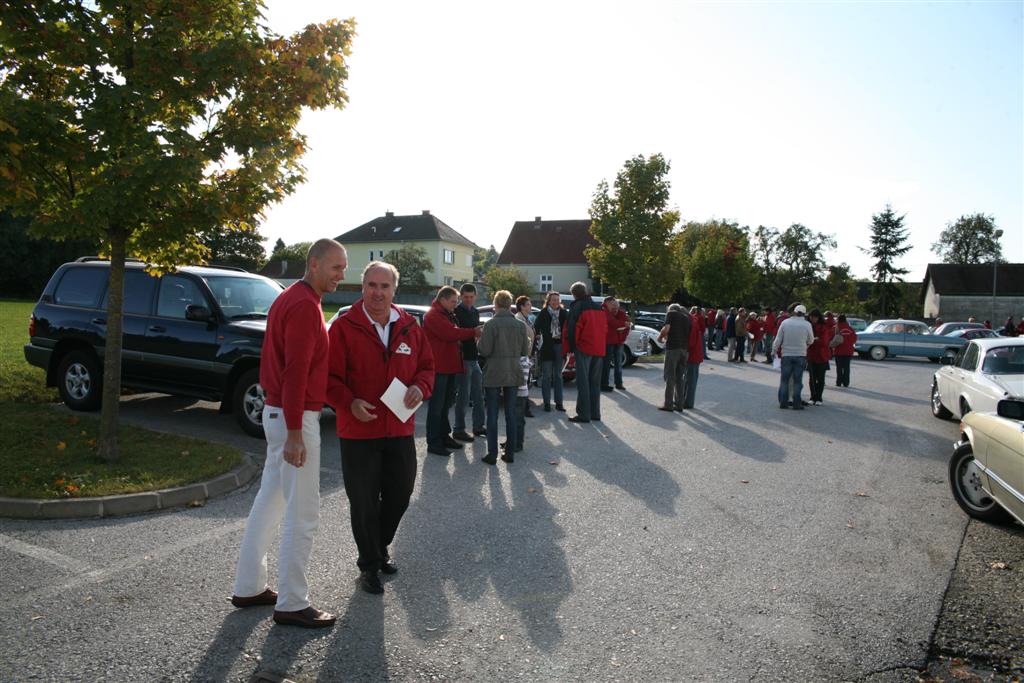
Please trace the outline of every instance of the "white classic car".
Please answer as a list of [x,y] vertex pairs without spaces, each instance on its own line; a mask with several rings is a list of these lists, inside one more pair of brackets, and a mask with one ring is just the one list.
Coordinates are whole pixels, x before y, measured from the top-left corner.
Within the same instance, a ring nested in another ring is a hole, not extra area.
[[1024,402],[1013,400],[998,401],[995,413],[972,412],[965,416],[961,424],[961,438],[954,448],[954,452],[949,464],[949,480],[953,497],[963,510],[972,517],[991,522],[1009,521],[1011,516],[1024,524],[1024,421]]
[[972,411],[983,412],[995,412],[999,400],[1014,398],[1024,398],[1024,338],[1003,338],[973,339],[960,349],[954,359],[943,358],[944,366],[934,373],[931,394],[931,404],[933,415],[938,418],[961,417]]

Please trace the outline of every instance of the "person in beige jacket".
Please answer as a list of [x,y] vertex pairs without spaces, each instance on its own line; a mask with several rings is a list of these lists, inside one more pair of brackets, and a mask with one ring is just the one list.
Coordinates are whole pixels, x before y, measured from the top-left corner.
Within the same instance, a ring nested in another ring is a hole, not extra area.
[[744,354],[748,331],[747,326],[748,314],[745,308],[740,308],[735,319],[735,355],[729,359],[732,362],[744,363],[748,362],[744,358]]
[[[503,404],[505,415],[506,437],[511,444],[517,443],[516,434],[515,405],[517,390],[524,382],[520,361],[521,357],[529,355],[530,346],[526,326],[514,317],[511,311],[513,300],[511,293],[506,290],[496,292],[493,300],[494,316],[485,323],[478,345],[479,354],[486,359],[482,383],[484,388],[487,418],[487,454],[481,459],[488,464],[496,464],[498,449],[497,425],[499,397]],[[502,458],[509,462],[511,450]]]

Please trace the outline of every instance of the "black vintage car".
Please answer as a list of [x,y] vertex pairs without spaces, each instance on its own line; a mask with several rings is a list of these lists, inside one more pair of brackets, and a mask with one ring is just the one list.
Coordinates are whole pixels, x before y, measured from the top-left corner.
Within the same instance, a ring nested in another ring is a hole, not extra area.
[[[157,278],[147,273],[143,263],[127,263],[125,277],[123,316],[122,385],[128,388],[221,401],[221,412],[233,412],[242,429],[253,436],[263,437],[262,418],[264,395],[258,382],[260,354],[270,306],[283,289],[276,281],[235,268],[190,266]],[[64,403],[73,410],[95,410],[100,406],[103,380],[102,361],[106,339],[109,262],[87,257],[59,267],[49,281],[32,313],[29,329],[30,342],[23,348],[27,362],[46,370],[47,386],[57,386]]]

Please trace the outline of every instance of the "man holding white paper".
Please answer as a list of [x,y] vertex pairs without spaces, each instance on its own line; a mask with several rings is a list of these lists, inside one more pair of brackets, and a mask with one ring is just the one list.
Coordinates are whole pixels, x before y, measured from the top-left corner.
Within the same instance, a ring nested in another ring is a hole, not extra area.
[[[358,550],[359,586],[368,593],[384,593],[378,572],[393,574],[399,570],[388,552],[413,491],[417,469],[413,413],[433,391],[434,363],[430,346],[423,331],[413,317],[391,303],[400,278],[397,269],[385,262],[373,261],[363,271],[362,298],[336,320],[329,332],[328,403],[335,408],[345,488],[349,499],[352,530]],[[393,402],[395,379],[407,387],[395,411],[386,406]],[[412,412],[400,415],[402,407]]]

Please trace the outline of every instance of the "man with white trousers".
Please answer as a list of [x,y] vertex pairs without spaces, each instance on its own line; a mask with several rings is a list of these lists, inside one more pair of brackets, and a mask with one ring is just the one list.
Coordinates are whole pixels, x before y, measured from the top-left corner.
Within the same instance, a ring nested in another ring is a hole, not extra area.
[[[332,626],[337,618],[310,605],[308,595],[307,567],[319,522],[320,414],[326,397],[327,381],[328,337],[320,303],[323,294],[335,291],[347,265],[346,249],[334,240],[320,239],[308,251],[305,276],[280,294],[269,310],[261,358],[260,382],[267,396],[262,418],[268,448],[260,487],[249,516],[241,546],[232,601],[236,608],[275,604],[274,621],[279,624],[315,628]],[[278,593],[268,586],[267,552],[279,525],[281,530],[278,564]]]

